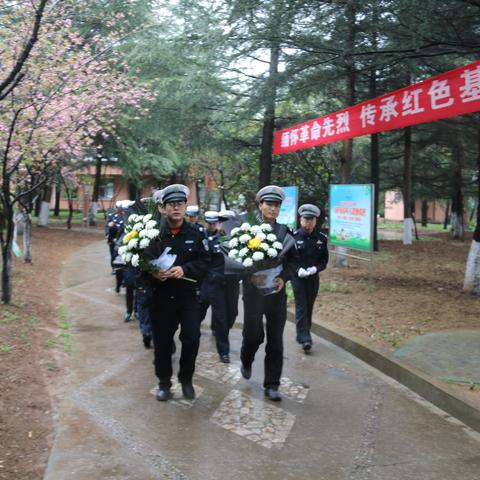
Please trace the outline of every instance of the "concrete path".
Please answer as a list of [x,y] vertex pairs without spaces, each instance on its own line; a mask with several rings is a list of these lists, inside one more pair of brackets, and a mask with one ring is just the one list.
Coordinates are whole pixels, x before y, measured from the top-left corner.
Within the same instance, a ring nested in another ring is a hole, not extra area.
[[326,341],[314,337],[314,353],[306,357],[294,342],[294,328],[288,321],[285,333],[285,360],[283,386],[284,401],[274,404],[264,399],[262,386],[263,352],[258,353],[251,382],[241,378],[238,364],[241,330],[235,327],[231,333],[233,363],[227,366],[217,361],[213,338],[204,332],[194,380],[198,396],[193,403],[184,401],[177,392],[173,401],[158,403],[153,395],[156,384],[152,363],[152,352],[143,349],[137,323],[123,324],[124,296],[113,293],[113,278],[109,273],[107,249],[103,241],[82,250],[65,266],[63,298],[72,322],[73,346],[68,394],[60,412],[57,433],[45,476],[45,480],[150,479],[216,479],[409,480],[478,479],[480,468],[480,436],[387,377]]

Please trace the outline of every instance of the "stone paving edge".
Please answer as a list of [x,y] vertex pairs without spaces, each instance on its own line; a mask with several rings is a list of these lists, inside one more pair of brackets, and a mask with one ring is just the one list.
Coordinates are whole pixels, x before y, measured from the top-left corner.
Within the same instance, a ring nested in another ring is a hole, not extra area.
[[[349,337],[338,331],[314,321],[312,325],[312,332],[346,351],[385,374],[402,384],[428,401],[473,429],[480,433],[480,410],[473,406],[469,402],[450,390],[447,385],[442,384],[414,367],[396,359],[387,352],[383,352],[357,339]],[[295,323],[295,316],[292,310],[288,309],[287,317],[289,321]]]

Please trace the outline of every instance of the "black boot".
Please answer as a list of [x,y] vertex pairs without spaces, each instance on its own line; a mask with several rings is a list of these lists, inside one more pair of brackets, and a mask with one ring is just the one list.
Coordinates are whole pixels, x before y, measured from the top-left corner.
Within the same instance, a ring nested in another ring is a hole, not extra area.
[[151,347],[151,343],[152,337],[149,335],[144,335],[143,338],[143,342],[144,346],[146,349],[150,349]]

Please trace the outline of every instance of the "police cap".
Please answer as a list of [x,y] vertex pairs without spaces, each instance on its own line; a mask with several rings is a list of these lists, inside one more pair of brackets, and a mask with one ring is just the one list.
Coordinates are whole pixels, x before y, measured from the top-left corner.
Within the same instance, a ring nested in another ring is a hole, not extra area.
[[174,184],[168,186],[161,191],[160,199],[160,203],[165,204],[173,202],[186,201],[188,196],[190,192],[189,188],[184,185],[180,184]]
[[255,198],[257,202],[268,201],[277,202],[282,203],[285,197],[285,194],[282,188],[274,185],[270,185],[262,188],[258,191]]
[[234,217],[235,217],[235,213],[231,210],[221,210],[218,215],[219,215],[219,221],[224,222]]
[[208,223],[217,223],[219,220],[219,213],[216,211],[206,211],[204,215],[205,221]]
[[189,216],[195,216],[199,215],[199,206],[197,205],[188,205],[186,209],[186,215]]
[[116,202],[116,207],[121,209],[125,210],[132,206],[135,202],[136,201],[128,200],[120,200]]
[[312,204],[304,204],[299,207],[298,212],[299,215],[306,218],[319,217],[320,213],[320,211],[318,207]]
[[154,191],[152,195],[152,197],[156,204],[161,203],[161,199],[163,191],[162,189],[157,189],[159,190]]

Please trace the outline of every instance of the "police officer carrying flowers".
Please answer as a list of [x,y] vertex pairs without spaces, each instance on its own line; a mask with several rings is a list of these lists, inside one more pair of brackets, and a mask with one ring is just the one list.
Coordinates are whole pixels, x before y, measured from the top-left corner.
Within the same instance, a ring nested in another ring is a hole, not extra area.
[[188,399],[195,399],[195,391],[192,382],[200,339],[200,305],[198,297],[198,289],[210,265],[210,255],[208,251],[208,245],[203,233],[185,221],[186,202],[189,192],[188,187],[178,184],[167,186],[161,192],[159,200],[163,207],[166,221],[160,240],[152,243],[145,251],[145,258],[149,260],[157,259],[167,247],[171,248],[170,253],[176,256],[172,267],[151,274],[153,287],[150,309],[154,347],[154,357],[155,371],[159,381],[159,388],[156,395],[157,400],[165,401],[171,398],[172,354],[173,337],[180,324],[181,352],[178,379],[182,386],[183,396]]
[[320,211],[317,206],[310,204],[303,204],[298,210],[301,226],[294,234],[299,260],[299,268],[296,275],[292,279],[292,284],[295,300],[296,324],[296,339],[306,353],[310,351],[312,347],[311,329],[313,306],[319,290],[319,273],[326,268],[328,261],[327,237],[315,228]]
[[[244,312],[243,340],[241,350],[241,373],[244,378],[249,379],[255,355],[265,336],[262,316],[266,317],[266,341],[264,369],[264,391],[267,398],[273,401],[281,401],[281,396],[278,390],[283,364],[283,333],[286,321],[287,307],[287,299],[285,289],[285,283],[290,277],[291,272],[295,272],[297,267],[295,247],[292,239],[292,248],[285,252],[281,260],[282,271],[273,281],[277,291],[269,295],[263,296],[259,289],[262,278],[254,275],[243,276],[243,290]],[[281,204],[285,197],[283,190],[277,186],[272,185],[264,187],[257,192],[256,199],[260,213],[262,222],[270,224],[277,239],[285,245],[287,237],[291,235],[287,226],[276,222],[280,209]]]

